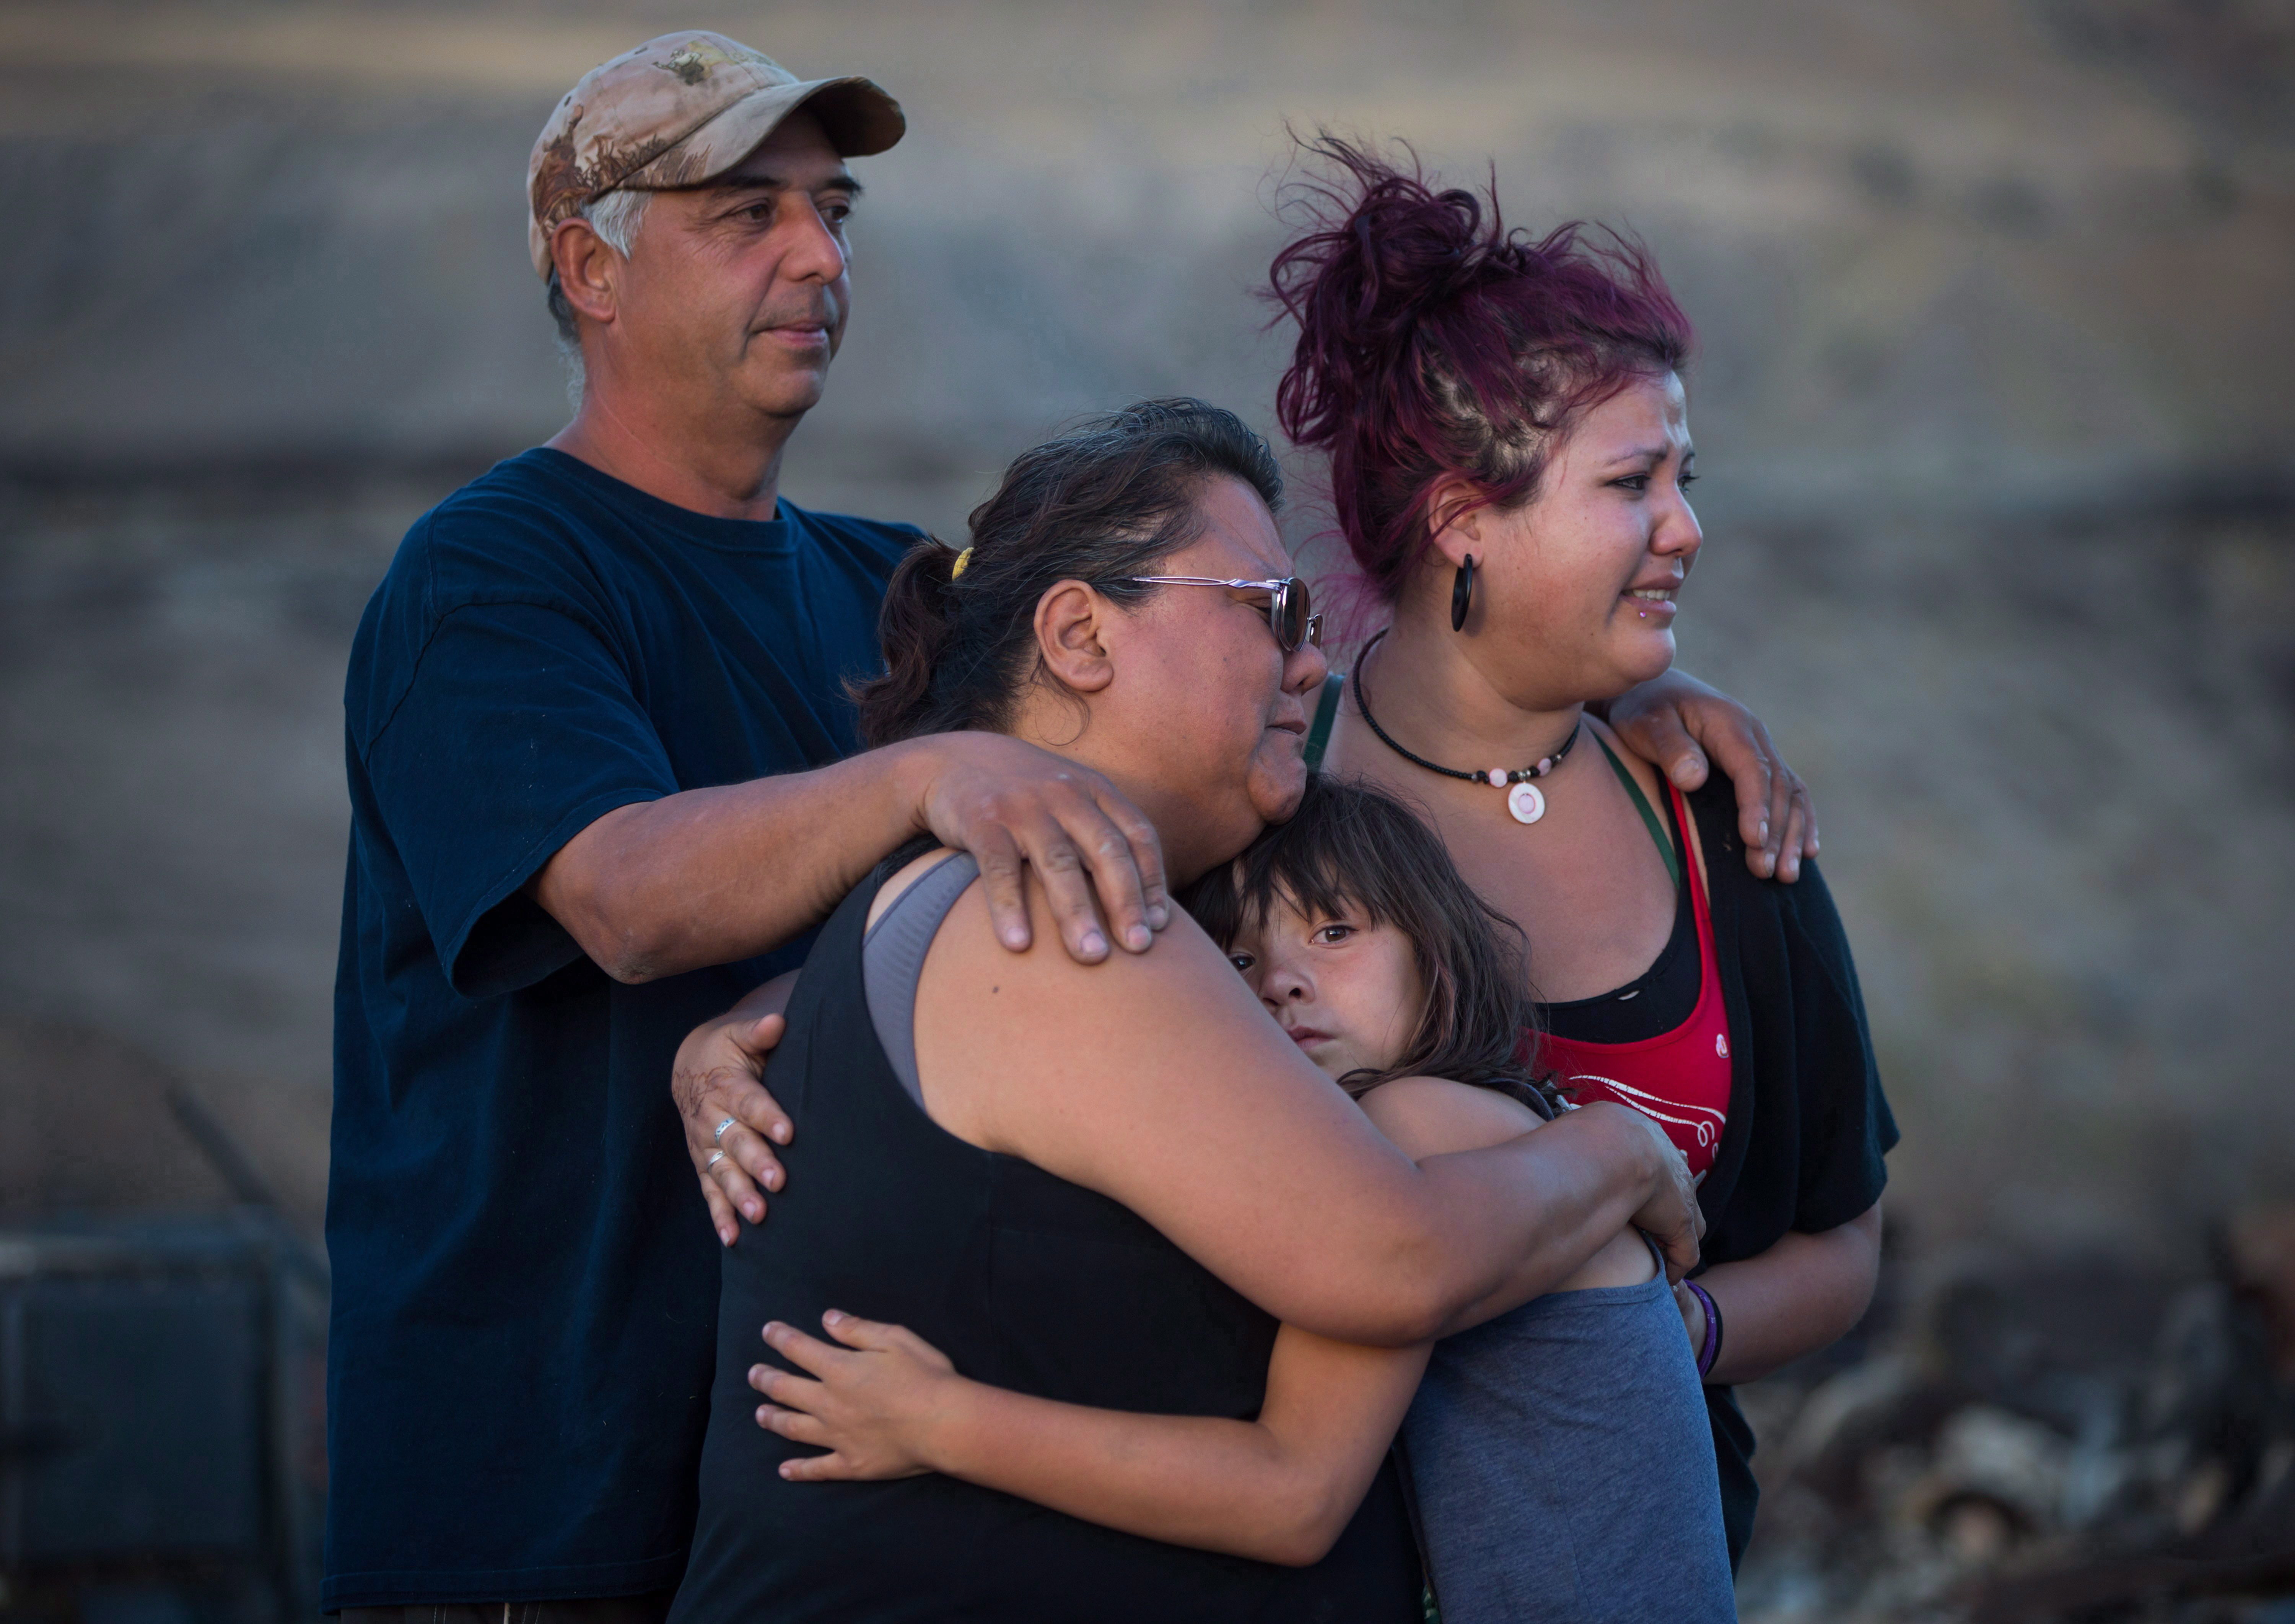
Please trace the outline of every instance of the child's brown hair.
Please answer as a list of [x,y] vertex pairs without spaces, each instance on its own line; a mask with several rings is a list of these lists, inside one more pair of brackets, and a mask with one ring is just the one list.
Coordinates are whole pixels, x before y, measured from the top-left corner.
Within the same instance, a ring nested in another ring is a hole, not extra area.
[[[1294,818],[1268,830],[1236,861],[1202,877],[1180,896],[1183,904],[1213,939],[1228,948],[1279,899],[1310,918],[1334,917],[1358,909],[1375,924],[1391,926],[1410,940],[1427,1002],[1406,1053],[1384,1070],[1360,1069],[1338,1080],[1353,1097],[1401,1076],[1431,1075],[1516,1093],[1532,1073],[1525,1041],[1534,1049],[1533,1007],[1527,994],[1527,947],[1517,926],[1489,906],[1464,880],[1438,836],[1409,806],[1384,791],[1315,774]],[[1553,1094],[1536,1089],[1551,1107]]]

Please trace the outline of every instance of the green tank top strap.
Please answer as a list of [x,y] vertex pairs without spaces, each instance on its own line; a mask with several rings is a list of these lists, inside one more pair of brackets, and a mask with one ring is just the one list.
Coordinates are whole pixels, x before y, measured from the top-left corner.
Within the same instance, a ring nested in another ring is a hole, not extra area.
[[1344,674],[1335,670],[1328,674],[1322,688],[1305,744],[1304,761],[1311,772],[1319,770],[1339,709],[1345,680]]
[[1675,888],[1678,890],[1684,880],[1680,859],[1662,822],[1636,778],[1610,747],[1597,730],[1593,734],[1610,765],[1629,795],[1662,857]]

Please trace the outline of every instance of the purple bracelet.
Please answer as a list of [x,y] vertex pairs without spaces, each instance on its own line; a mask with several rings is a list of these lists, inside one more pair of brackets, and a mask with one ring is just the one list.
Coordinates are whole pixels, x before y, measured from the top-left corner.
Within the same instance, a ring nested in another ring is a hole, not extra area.
[[1708,1292],[1693,1281],[1685,1280],[1684,1284],[1701,1303],[1707,1321],[1703,1342],[1696,1361],[1697,1374],[1703,1378],[1709,1375],[1718,1358],[1721,1342],[1722,1322],[1718,1308]]

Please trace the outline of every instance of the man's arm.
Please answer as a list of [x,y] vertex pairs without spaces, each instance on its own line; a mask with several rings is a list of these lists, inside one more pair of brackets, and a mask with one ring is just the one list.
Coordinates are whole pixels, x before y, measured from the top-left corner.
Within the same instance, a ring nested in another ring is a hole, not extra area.
[[1738,798],[1739,828],[1748,867],[1755,875],[1789,884],[1798,879],[1801,862],[1818,854],[1817,824],[1809,789],[1781,756],[1762,722],[1741,704],[1676,668],[1597,709],[1628,746],[1685,792],[1701,788],[1709,777],[1709,756],[1732,780]]
[[1021,877],[1024,864],[1040,875],[1068,952],[1085,963],[1105,959],[1109,948],[1090,901],[1096,889],[1120,944],[1143,952],[1170,916],[1159,844],[1152,825],[1099,774],[1015,739],[985,733],[956,733],[903,742],[814,771],[671,795],[617,808],[591,822],[556,853],[527,890],[615,980],[633,983],[765,953],[824,918],[875,863],[914,834],[926,831],[978,859],[998,937],[1015,951],[1026,949],[1031,934]]

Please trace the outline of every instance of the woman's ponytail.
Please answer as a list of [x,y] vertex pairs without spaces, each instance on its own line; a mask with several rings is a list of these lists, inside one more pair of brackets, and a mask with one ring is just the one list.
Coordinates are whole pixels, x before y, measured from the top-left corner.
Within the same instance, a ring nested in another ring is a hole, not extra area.
[[951,629],[953,570],[960,552],[928,537],[911,548],[897,565],[886,588],[879,617],[879,640],[887,665],[881,675],[848,684],[848,691],[859,708],[859,731],[864,746],[870,747],[935,730],[931,727],[933,674]]

